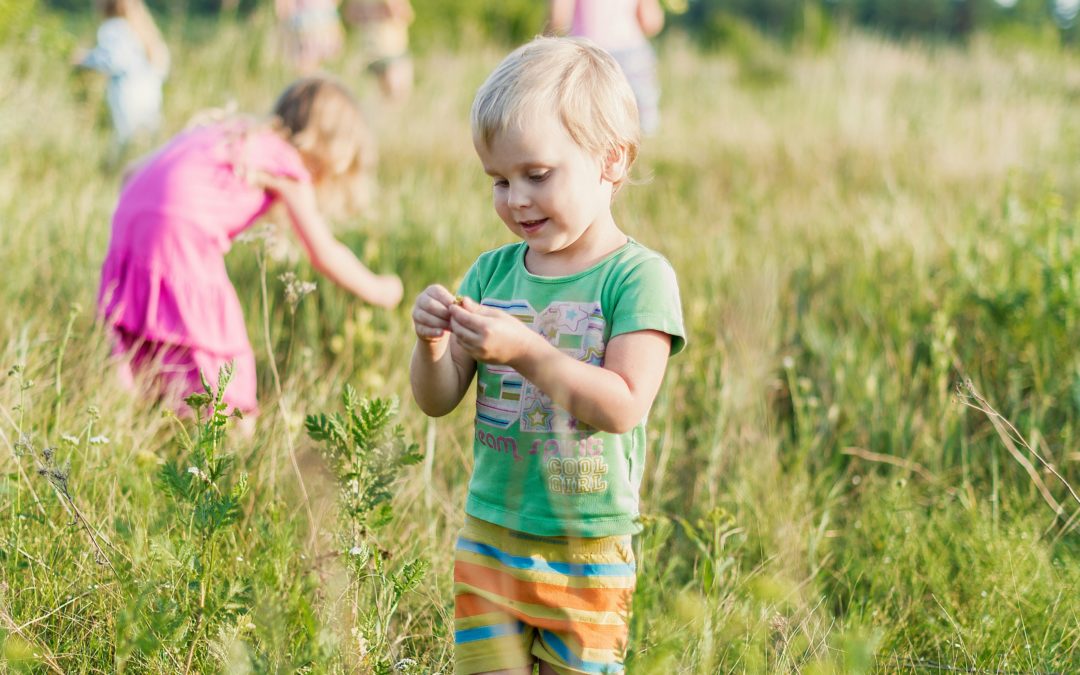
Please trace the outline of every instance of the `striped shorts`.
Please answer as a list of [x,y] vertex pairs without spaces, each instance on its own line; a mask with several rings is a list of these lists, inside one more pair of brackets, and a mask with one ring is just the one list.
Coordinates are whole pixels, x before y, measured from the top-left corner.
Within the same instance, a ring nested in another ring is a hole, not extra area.
[[627,648],[629,608],[637,576],[630,535],[596,538],[544,537],[518,532],[467,516],[456,546],[454,571],[456,672],[460,675],[529,666],[539,660],[548,663],[557,673],[623,673],[623,657]]

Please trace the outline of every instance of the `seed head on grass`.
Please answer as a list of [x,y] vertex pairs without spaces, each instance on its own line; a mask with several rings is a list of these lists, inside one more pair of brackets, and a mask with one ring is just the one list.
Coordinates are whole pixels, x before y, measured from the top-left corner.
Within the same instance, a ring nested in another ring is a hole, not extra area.
[[285,285],[285,298],[291,313],[295,313],[297,307],[304,297],[313,292],[317,289],[317,283],[298,279],[294,272],[289,271],[284,273],[279,276],[279,280]]

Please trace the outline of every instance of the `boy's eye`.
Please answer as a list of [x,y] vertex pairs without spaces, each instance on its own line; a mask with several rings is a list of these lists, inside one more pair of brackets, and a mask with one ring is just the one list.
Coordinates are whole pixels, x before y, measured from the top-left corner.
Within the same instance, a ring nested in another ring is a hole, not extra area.
[[532,174],[529,175],[529,180],[533,182],[542,182],[548,178],[550,174],[550,171],[544,171],[544,172]]
[[504,187],[508,186],[508,180],[500,178],[493,181],[493,186],[497,188],[500,187]]

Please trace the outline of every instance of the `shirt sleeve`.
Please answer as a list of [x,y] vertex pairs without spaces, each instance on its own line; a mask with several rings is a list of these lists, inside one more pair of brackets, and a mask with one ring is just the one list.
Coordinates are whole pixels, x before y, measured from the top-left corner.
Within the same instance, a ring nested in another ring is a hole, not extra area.
[[305,183],[312,183],[312,178],[296,148],[272,131],[265,131],[247,139],[245,151],[247,161],[253,169],[277,176],[284,176]]
[[644,330],[655,330],[666,333],[672,337],[670,355],[683,351],[686,344],[686,334],[684,326],[679,290],[674,270],[666,260],[658,256],[641,261],[627,272],[616,290],[609,339],[621,334]]
[[482,301],[482,289],[480,281],[481,275],[480,270],[481,260],[479,259],[472,264],[466,273],[457,291],[459,295],[466,296],[479,303]]

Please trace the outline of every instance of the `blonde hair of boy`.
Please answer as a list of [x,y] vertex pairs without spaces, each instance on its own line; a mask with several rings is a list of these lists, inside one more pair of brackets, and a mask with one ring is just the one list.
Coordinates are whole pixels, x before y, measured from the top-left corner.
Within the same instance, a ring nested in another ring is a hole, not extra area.
[[170,69],[170,57],[168,49],[161,33],[148,9],[141,0],[98,0],[98,6],[103,15],[110,18],[119,17],[127,21],[143,46],[149,62],[157,74],[164,79]]
[[[624,152],[627,172],[636,158],[641,140],[641,132],[636,102],[630,86],[617,62],[605,51],[587,39],[564,37],[538,37],[509,54],[495,69],[480,88],[474,100],[471,112],[471,124],[473,137],[488,147],[498,134],[510,128],[524,128],[539,111],[554,111],[570,136],[581,148],[604,159]],[[625,176],[614,184],[617,189],[625,180]]]
[[314,76],[297,80],[282,93],[273,107],[274,123],[277,129],[299,152],[312,177],[319,200],[319,210],[338,217],[357,212],[369,204],[372,188],[372,177],[376,158],[375,143],[357,102],[344,86],[329,78]]

